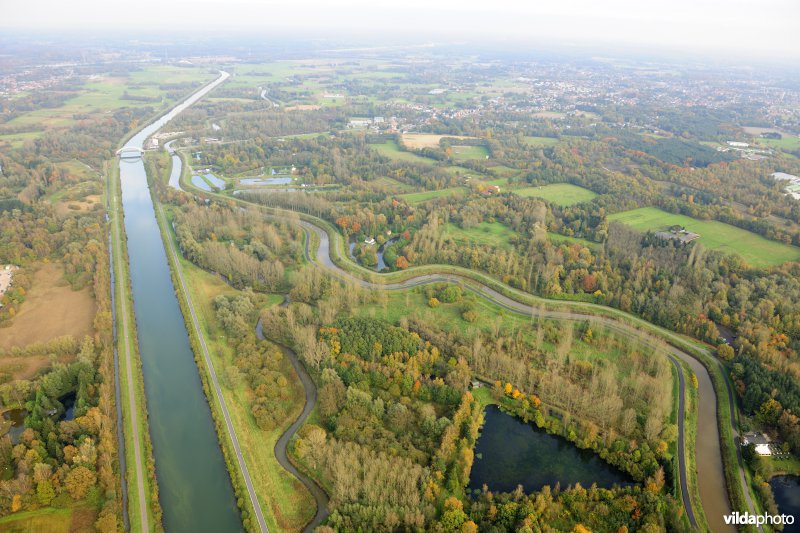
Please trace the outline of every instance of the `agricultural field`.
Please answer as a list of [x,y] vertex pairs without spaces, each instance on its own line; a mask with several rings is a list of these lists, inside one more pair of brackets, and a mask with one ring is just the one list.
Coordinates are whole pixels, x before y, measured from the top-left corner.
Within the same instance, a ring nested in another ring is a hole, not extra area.
[[437,163],[434,160],[411,153],[412,152],[402,151],[395,141],[390,140],[383,143],[377,144],[371,144],[372,148],[382,155],[398,161],[431,165]]
[[488,150],[482,146],[457,146],[452,146],[452,158],[457,161],[462,160],[486,159],[490,156]]
[[772,241],[748,231],[721,222],[697,220],[687,216],[668,213],[652,206],[609,215],[609,220],[622,223],[642,232],[661,230],[677,224],[689,231],[702,235],[697,241],[706,248],[740,256],[750,265],[756,267],[766,267],[779,265],[789,261],[800,261],[800,248]]
[[439,148],[441,138],[472,139],[471,137],[430,134],[414,133],[404,133],[402,136],[402,141],[405,146],[410,149]]
[[417,204],[436,198],[453,195],[458,193],[467,194],[467,189],[462,187],[453,187],[455,188],[450,188],[432,191],[426,191],[411,193],[400,195],[400,197],[410,204]]
[[88,287],[74,292],[64,279],[61,265],[53,263],[43,263],[33,275],[32,286],[20,311],[12,320],[10,326],[0,330],[0,351],[6,351],[16,346],[26,346],[34,342],[43,342],[66,335],[71,335],[77,339],[91,333],[95,309],[95,303]]
[[559,183],[536,187],[526,187],[513,190],[514,194],[525,197],[535,197],[540,198],[557,205],[564,206],[568,206],[592,200],[597,194],[587,189],[574,185],[566,183]]
[[507,248],[511,246],[510,240],[517,235],[516,232],[499,222],[483,222],[468,229],[464,229],[450,222],[444,226],[443,232],[444,236],[452,238],[457,242],[467,244],[485,244]]
[[759,144],[767,146],[771,148],[789,151],[793,151],[800,150],[800,137],[784,135],[782,139],[772,139],[760,138],[756,140]]
[[161,107],[167,91],[162,86],[193,82],[200,83],[213,79],[213,74],[205,69],[158,65],[145,67],[139,71],[132,72],[127,76],[94,75],[75,91],[75,96],[65,101],[62,105],[51,108],[42,108],[25,113],[7,122],[4,126],[11,128],[24,128],[32,130],[24,133],[16,133],[0,136],[0,143],[6,142],[17,147],[25,140],[39,136],[45,131],[68,126],[75,121],[75,115],[87,115],[98,114],[125,107]]

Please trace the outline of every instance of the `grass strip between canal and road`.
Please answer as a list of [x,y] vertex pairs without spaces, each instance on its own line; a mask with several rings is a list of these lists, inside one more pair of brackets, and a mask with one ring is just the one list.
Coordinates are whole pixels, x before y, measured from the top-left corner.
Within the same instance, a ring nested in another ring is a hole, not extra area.
[[135,320],[131,295],[129,265],[123,221],[118,165],[110,165],[108,183],[109,211],[114,279],[114,298],[117,338],[117,355],[119,363],[120,398],[122,403],[124,445],[128,502],[128,509],[123,510],[129,514],[131,532],[145,532],[162,529],[158,518],[161,514],[150,437],[141,363],[139,355]]

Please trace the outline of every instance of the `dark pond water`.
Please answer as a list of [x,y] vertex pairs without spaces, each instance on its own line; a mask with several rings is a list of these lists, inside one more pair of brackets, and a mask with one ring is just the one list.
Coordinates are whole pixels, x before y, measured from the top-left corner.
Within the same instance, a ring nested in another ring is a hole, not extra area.
[[769,482],[775,497],[779,512],[782,514],[793,515],[795,520],[794,524],[784,526],[784,533],[789,533],[800,532],[800,476],[795,476],[786,475],[773,477]]
[[526,492],[536,491],[547,485],[554,486],[559,482],[562,488],[579,483],[586,488],[594,484],[600,487],[610,488],[614,485],[631,485],[632,481],[627,475],[608,464],[591,451],[582,450],[563,438],[551,435],[542,430],[504,413],[495,405],[486,408],[484,425],[476,446],[476,456],[470,478],[469,488],[480,490],[485,483],[491,491],[508,493],[521,484]]
[[28,413],[26,409],[19,408],[17,409],[12,409],[4,412],[3,415],[4,422],[10,422],[10,428],[7,433],[10,437],[13,444],[17,444],[21,435],[25,428],[24,425],[24,420]]
[[59,420],[65,421],[74,420],[74,410],[76,398],[76,392],[72,392],[58,399],[64,407],[65,411],[61,416]]

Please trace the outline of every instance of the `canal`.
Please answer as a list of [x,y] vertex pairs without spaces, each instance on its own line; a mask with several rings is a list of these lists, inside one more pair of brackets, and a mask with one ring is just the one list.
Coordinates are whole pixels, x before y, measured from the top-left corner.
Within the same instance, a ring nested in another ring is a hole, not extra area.
[[[176,296],[143,165],[142,159],[120,159],[120,173],[125,229],[127,240],[139,351],[141,357],[149,421],[165,531],[219,532],[242,531],[242,525],[233,490],[210,411],[202,386],[182,314]],[[228,73],[221,73],[219,78],[196,93],[167,114],[142,130],[126,144],[125,148],[141,148],[146,139],[228,77]]]

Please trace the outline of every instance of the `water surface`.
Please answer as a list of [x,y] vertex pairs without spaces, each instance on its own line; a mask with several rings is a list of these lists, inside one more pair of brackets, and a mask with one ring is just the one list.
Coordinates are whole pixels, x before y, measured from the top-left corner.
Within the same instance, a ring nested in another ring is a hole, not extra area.
[[775,497],[779,513],[794,516],[795,520],[794,524],[784,526],[784,533],[793,533],[800,532],[800,476],[783,475],[774,477],[769,482]]
[[496,405],[487,406],[485,414],[485,423],[475,449],[476,458],[470,476],[469,488],[480,490],[485,483],[489,490],[497,492],[511,492],[520,484],[526,492],[538,491],[546,485],[553,487],[558,483],[564,488],[579,483],[586,488],[596,483],[598,487],[610,488],[614,485],[631,485],[632,481],[627,475],[604,461],[592,451],[580,449],[566,439],[549,434],[501,411]]
[[[164,524],[166,532],[222,532],[241,531],[242,525],[230,479],[219,445],[209,406],[204,393],[184,322],[175,294],[166,255],[157,223],[142,160],[122,160],[120,164],[125,229],[130,260],[131,282],[139,348],[142,364],[150,430]],[[179,112],[202,96],[213,84],[200,91],[162,118],[145,128],[125,145],[139,148],[145,140]],[[222,75],[216,83],[223,81],[228,75]]]

